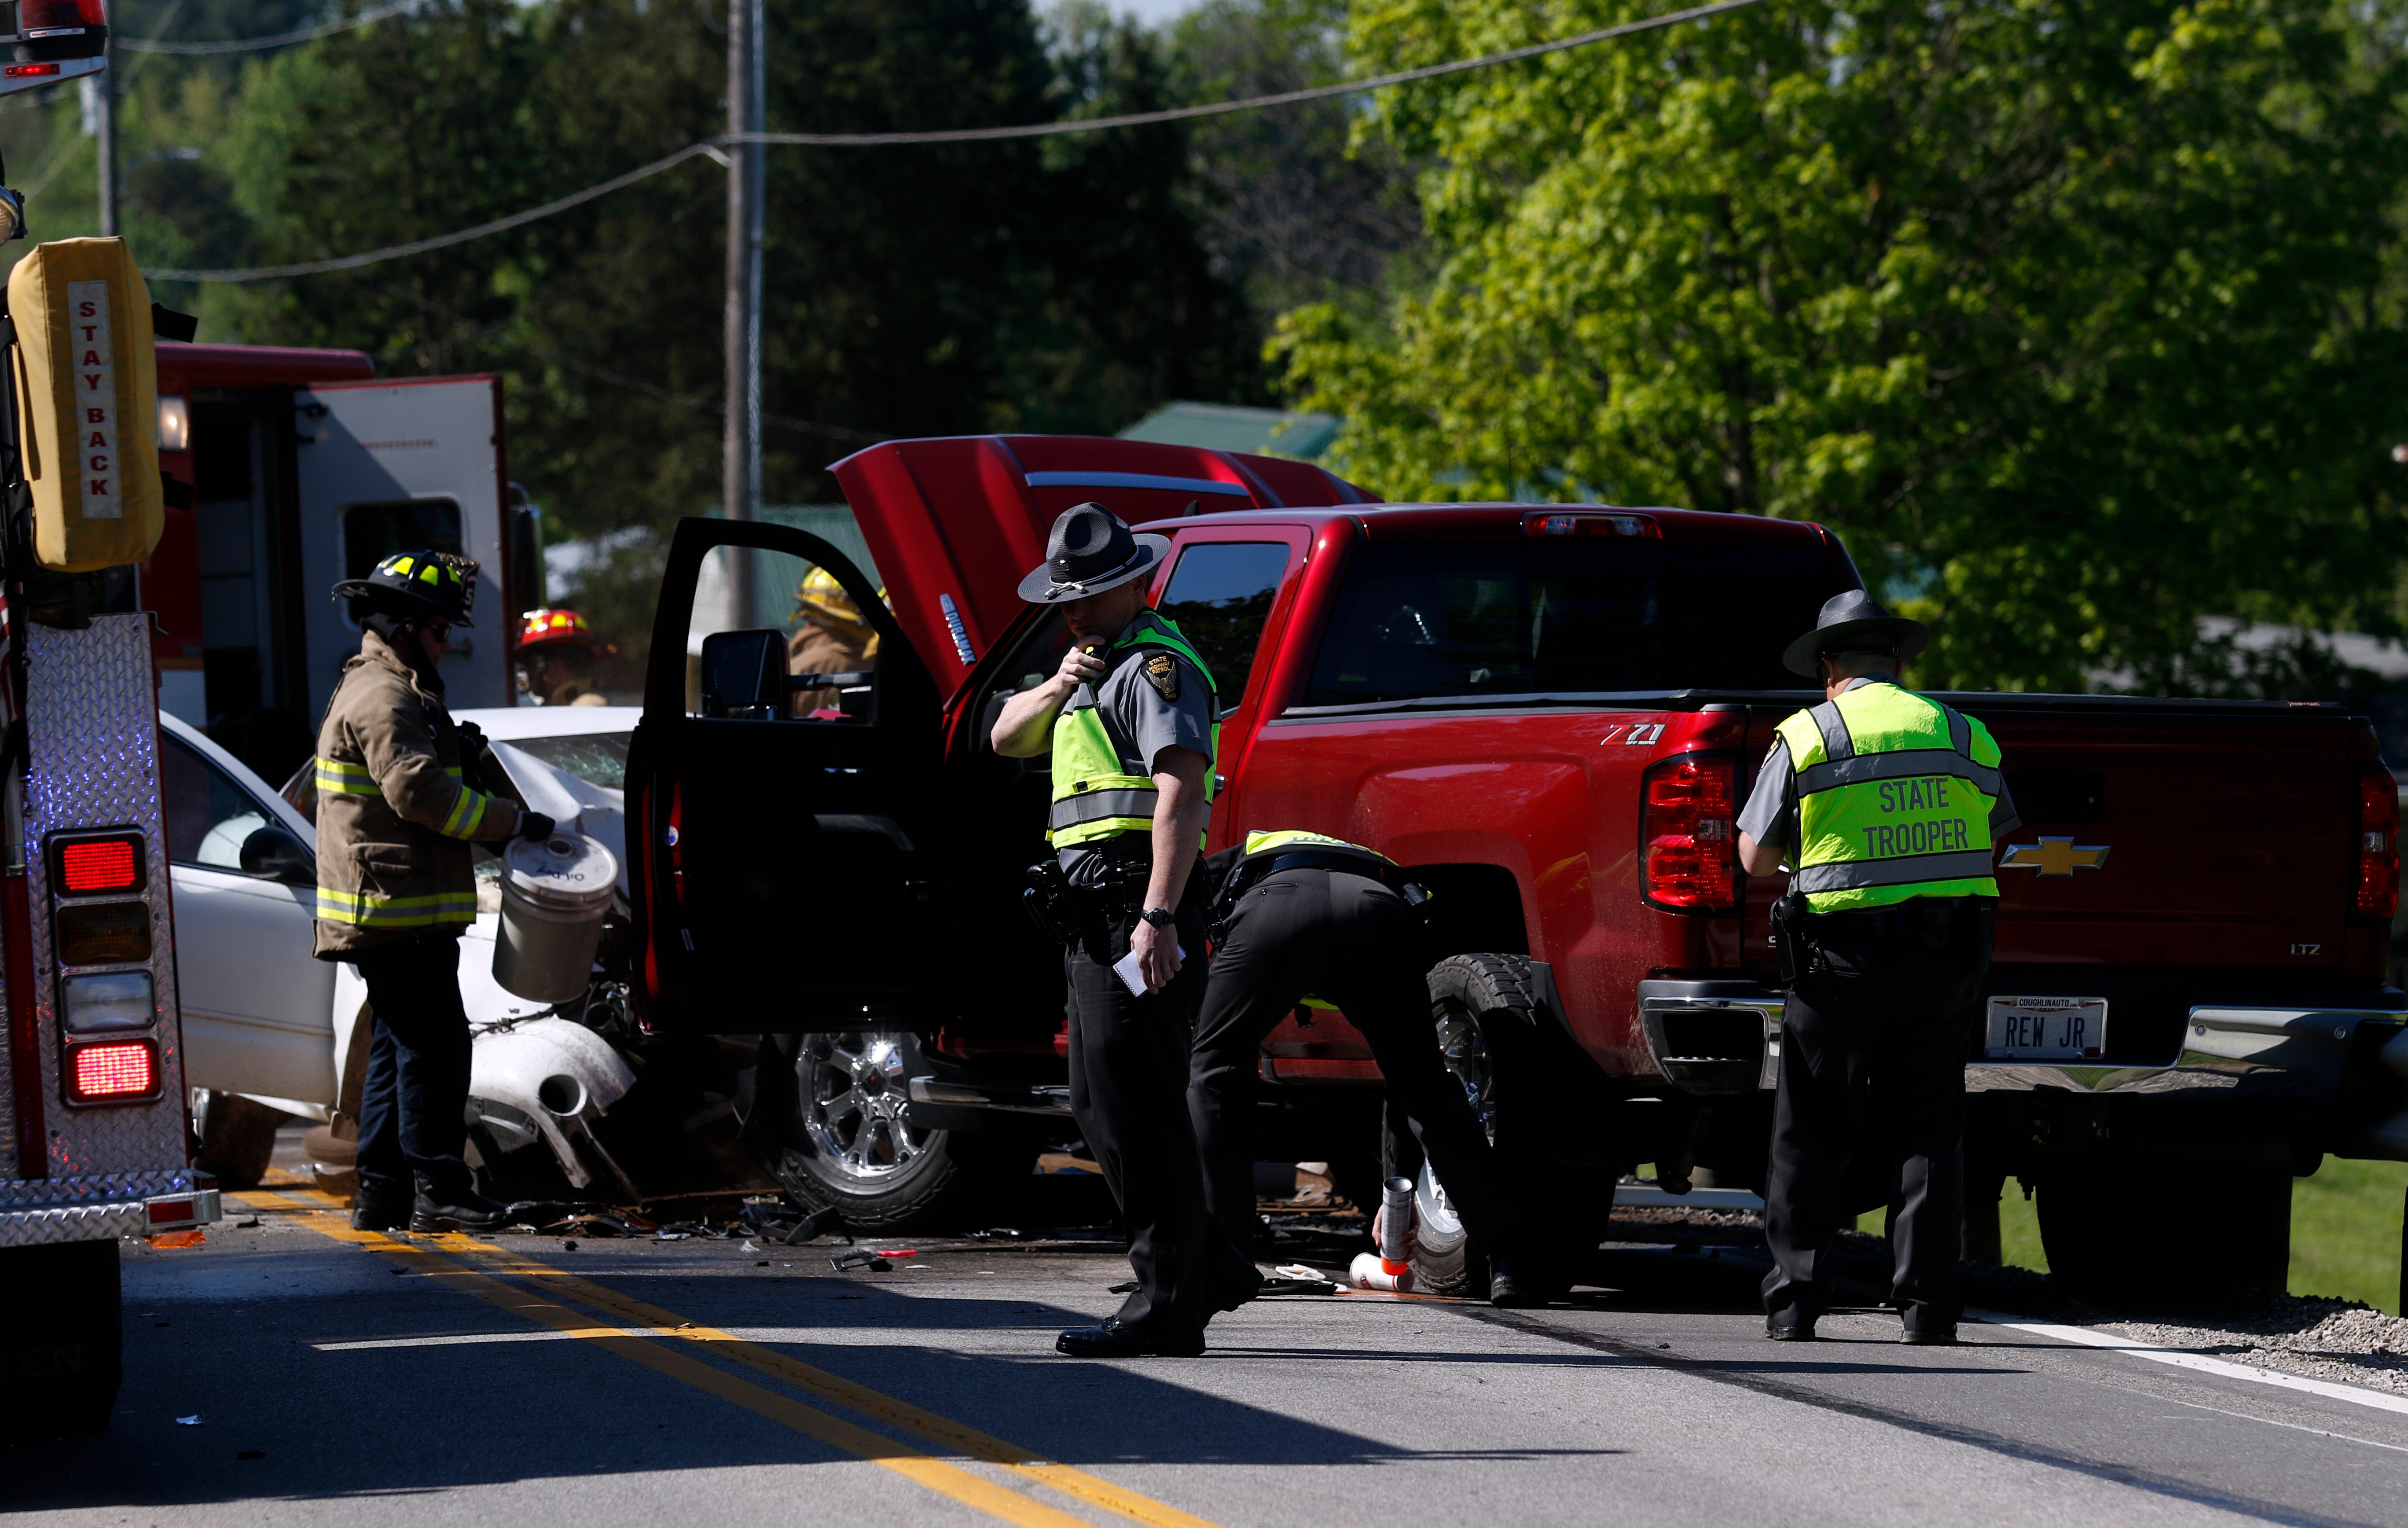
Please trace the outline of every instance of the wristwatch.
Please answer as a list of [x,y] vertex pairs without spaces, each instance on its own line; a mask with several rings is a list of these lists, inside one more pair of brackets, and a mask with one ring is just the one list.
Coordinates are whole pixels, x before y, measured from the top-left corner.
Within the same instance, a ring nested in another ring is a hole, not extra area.
[[1175,924],[1177,915],[1174,910],[1164,908],[1146,908],[1141,910],[1140,916],[1146,922],[1157,927],[1168,927]]

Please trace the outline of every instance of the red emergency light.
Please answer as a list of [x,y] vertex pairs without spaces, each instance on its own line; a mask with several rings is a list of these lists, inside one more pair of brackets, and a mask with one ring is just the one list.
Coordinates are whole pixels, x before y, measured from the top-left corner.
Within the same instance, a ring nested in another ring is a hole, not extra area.
[[52,836],[50,843],[52,892],[58,897],[79,897],[141,891],[146,882],[145,839],[138,831],[119,830]]
[[62,72],[58,64],[33,64],[29,65],[12,65],[5,66],[5,77],[9,79],[55,76]]
[[70,1052],[69,1100],[74,1103],[105,1103],[134,1102],[156,1095],[159,1089],[156,1054],[151,1042],[146,1040],[92,1045],[73,1047]]
[[1648,771],[1642,785],[1642,894],[1651,906],[1686,912],[1719,912],[1737,908],[1740,884],[1735,821],[1739,807],[1737,761],[1722,756],[1690,755],[1665,760]]

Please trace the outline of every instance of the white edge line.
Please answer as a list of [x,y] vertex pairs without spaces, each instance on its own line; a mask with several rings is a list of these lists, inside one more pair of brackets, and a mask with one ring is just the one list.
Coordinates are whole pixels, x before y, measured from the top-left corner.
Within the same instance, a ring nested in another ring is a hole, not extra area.
[[2408,1397],[2333,1382],[2300,1377],[2162,1347],[2083,1327],[2026,1320],[2003,1314],[1967,1308],[1965,1318],[1983,1323],[2019,1330],[2067,1343],[2121,1352],[2133,1357],[2227,1377],[2273,1386],[2408,1416]]

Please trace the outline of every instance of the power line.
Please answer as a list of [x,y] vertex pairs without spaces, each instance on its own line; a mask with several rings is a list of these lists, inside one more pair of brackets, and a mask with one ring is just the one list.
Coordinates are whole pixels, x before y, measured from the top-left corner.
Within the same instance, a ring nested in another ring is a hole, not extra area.
[[303,42],[363,26],[412,9],[421,0],[395,0],[352,16],[282,34],[223,40],[189,42],[163,41],[153,37],[119,39],[114,46],[129,51],[189,56],[214,55],[264,50]]
[[544,219],[651,178],[701,154],[724,164],[722,147],[739,143],[841,148],[979,142],[1081,134],[1214,116],[1340,96],[1538,57],[1757,5],[1763,0],[1715,0],[1686,9],[1472,58],[1268,95],[1141,113],[998,127],[863,134],[724,134],[688,146],[643,166],[534,209],[444,235],[353,255],[279,266],[236,269],[156,269],[146,273],[153,280],[208,282],[239,282],[296,277],[359,267],[448,247]]

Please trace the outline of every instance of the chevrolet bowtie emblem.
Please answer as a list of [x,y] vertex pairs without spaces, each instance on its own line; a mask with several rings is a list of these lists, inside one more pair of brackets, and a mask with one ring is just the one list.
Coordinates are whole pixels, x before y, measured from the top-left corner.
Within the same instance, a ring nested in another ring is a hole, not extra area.
[[2000,868],[2035,868],[2042,877],[2070,877],[2076,869],[2101,869],[2108,858],[2110,845],[2076,845],[2071,837],[2042,836],[2035,844],[2011,845],[2000,864]]

